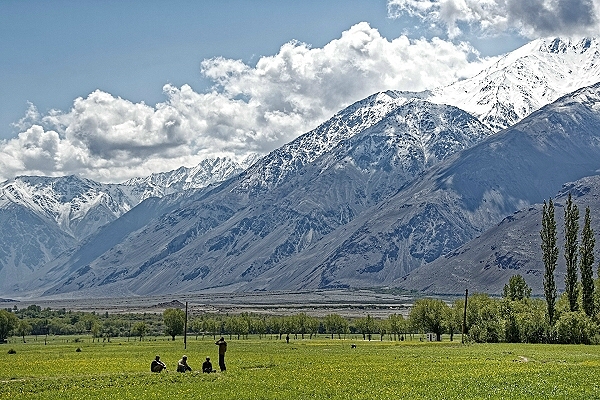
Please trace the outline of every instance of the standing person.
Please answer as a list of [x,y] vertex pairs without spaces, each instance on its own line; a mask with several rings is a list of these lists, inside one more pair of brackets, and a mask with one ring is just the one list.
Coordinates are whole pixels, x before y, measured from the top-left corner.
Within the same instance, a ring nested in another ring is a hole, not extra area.
[[155,360],[154,359],[151,363],[151,371],[154,372],[161,372],[164,368],[166,371],[166,365],[161,361],[160,360],[160,356],[158,355],[156,355]]
[[192,371],[191,367],[187,364],[187,356],[185,355],[183,355],[181,359],[178,361],[177,372],[181,372]]
[[225,359],[225,353],[227,349],[227,344],[223,337],[221,337],[215,344],[219,346],[219,365],[221,372],[225,371],[226,370]]

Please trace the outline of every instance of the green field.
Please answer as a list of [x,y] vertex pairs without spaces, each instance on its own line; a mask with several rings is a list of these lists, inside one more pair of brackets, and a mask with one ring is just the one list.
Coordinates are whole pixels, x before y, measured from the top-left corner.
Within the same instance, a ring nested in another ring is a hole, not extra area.
[[[169,398],[244,399],[465,399],[496,398],[500,399],[531,398],[545,399],[552,398],[587,399],[600,398],[600,346],[501,344],[480,344],[462,345],[456,342],[427,343],[416,340],[401,342],[327,339],[323,335],[317,339],[283,341],[266,338],[229,341],[226,373],[203,374],[198,372],[205,357],[210,356],[217,370],[217,347],[211,337],[203,340],[190,338],[185,351],[181,338],[174,342],[161,338],[143,342],[113,338],[110,343],[93,343],[87,337],[81,342],[56,338],[44,346],[44,340],[31,338],[24,344],[13,338],[9,344],[0,345],[0,399],[146,399],[156,396]],[[158,353],[171,370],[159,374],[149,373],[149,363]],[[175,372],[176,361],[185,353],[194,372],[183,374]],[[8,354],[8,349],[14,349],[17,354]],[[358,346],[352,350],[351,343]]]

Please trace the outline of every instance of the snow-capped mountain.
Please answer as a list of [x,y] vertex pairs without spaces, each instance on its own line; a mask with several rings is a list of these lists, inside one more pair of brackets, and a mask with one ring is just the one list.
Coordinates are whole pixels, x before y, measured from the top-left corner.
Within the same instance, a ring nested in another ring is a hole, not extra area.
[[[192,188],[202,188],[232,177],[241,172],[244,165],[225,158],[218,158],[213,160],[205,160],[193,168],[182,168],[169,172],[129,181],[122,184],[104,184],[75,176],[57,177],[19,177],[3,182],[0,186],[0,219],[1,223],[0,256],[0,290],[14,282],[26,278],[38,268],[79,243],[101,227],[121,217],[149,197],[162,197],[168,194],[179,193]],[[245,162],[251,162],[255,159],[249,158]]]
[[[600,171],[600,83],[566,96],[532,114],[511,128],[496,134],[430,169],[406,188],[363,214],[314,247],[301,257],[294,257],[284,262],[280,267],[283,271],[295,271],[279,281],[272,277],[270,284],[287,287],[368,286],[403,286],[402,277],[447,254],[494,226],[508,215],[555,195],[564,183],[595,175]],[[440,270],[445,267],[441,260],[437,265]],[[421,285],[417,289],[426,290],[428,285]],[[438,269],[431,269],[431,274],[436,276]]]
[[600,82],[600,40],[596,38],[588,38],[576,40],[553,38],[535,40],[504,56],[474,77],[426,93],[428,101],[437,103],[454,105],[470,113],[494,130],[498,131],[513,125],[534,111],[566,94],[587,86]]
[[[457,109],[433,105],[421,100],[408,101],[371,128],[341,142],[333,149],[297,171],[288,181],[239,205],[244,196],[231,197],[235,187],[246,180],[245,173],[182,207],[178,206],[128,236],[103,254],[78,264],[70,260],[55,266],[50,283],[58,282],[45,294],[89,293],[152,294],[208,290],[229,291],[381,286],[399,285],[406,274],[436,260],[486,231],[515,211],[540,202],[556,193],[564,183],[599,173],[600,164],[600,88],[599,84],[564,97],[527,117],[510,129],[491,135],[480,129],[481,141],[419,170],[411,168],[436,153],[433,149],[450,149],[464,133],[472,119]],[[107,226],[106,236],[114,236],[117,232],[110,233],[111,225]]]
[[[161,293],[168,287],[171,292],[203,289],[218,286],[223,290],[231,290],[244,285],[252,285],[267,276],[285,260],[306,250],[371,207],[394,194],[426,169],[494,133],[470,115],[454,107],[432,104],[422,100],[412,99],[399,106],[374,125],[340,142],[330,150],[273,184],[271,189],[255,196],[245,183],[256,182],[272,170],[274,155],[268,156],[238,177],[223,185],[201,199],[164,215],[140,230],[133,232],[116,246],[84,263],[79,262],[83,250],[53,270],[68,270],[65,281],[47,292],[53,294],[85,289],[112,291],[131,294]],[[105,229],[119,229],[113,224]],[[265,170],[256,172],[260,165]],[[174,238],[170,232],[178,232]]]
[[17,205],[31,211],[41,218],[56,224],[59,229],[78,240],[84,238],[101,226],[121,216],[140,202],[140,198],[134,194],[130,187],[110,184],[103,184],[74,176],[56,178],[46,177],[20,177],[4,182],[0,188],[0,210],[4,210],[10,205]]
[[415,94],[410,92],[388,91],[374,94],[347,107],[313,130],[272,152],[250,168],[248,172],[242,176],[242,180],[237,186],[236,190],[240,192],[246,192],[251,195],[269,190],[274,188],[296,174],[304,166],[312,162],[325,153],[330,151],[340,142],[353,136],[378,123],[391,113],[407,102],[410,98],[414,98]]
[[76,245],[78,241],[94,232],[97,228],[118,218],[140,202],[125,186],[101,184],[93,181],[72,176],[58,178],[38,177],[20,177],[4,182],[0,187],[0,266],[0,287],[17,279],[23,279],[42,265],[53,259],[65,250]]
[[151,197],[158,197],[191,189],[199,189],[222,182],[240,173],[261,158],[256,154],[252,154],[239,162],[227,157],[218,157],[201,161],[197,166],[191,168],[185,167],[181,167],[173,171],[167,172],[156,173],[146,177],[129,179],[122,185],[134,187],[137,192],[142,191],[141,196],[142,200]]
[[[222,188],[210,190],[219,194],[210,197],[210,202],[206,200],[208,194],[192,192],[180,199],[168,197],[160,201],[145,202],[97,234],[100,239],[85,241],[77,251],[66,254],[48,266],[54,272],[40,271],[42,281],[56,279],[57,274],[68,274],[86,265],[114,246],[118,249],[113,257],[121,259],[116,263],[125,266],[125,260],[120,258],[126,255],[139,260],[158,252],[154,257],[155,262],[176,251],[187,241],[222,223],[253,202],[255,198],[285,183],[307,164],[329,151],[342,141],[379,122],[409,100],[396,91],[375,94],[348,107],[318,127],[258,161],[244,173]],[[163,193],[171,187],[172,174],[157,174],[149,178],[132,180],[125,184],[146,184],[148,189],[139,191],[140,197],[144,197],[149,193]],[[152,224],[153,218],[158,218],[158,224],[165,235],[152,239],[147,237],[143,243],[133,235],[141,228],[143,234],[156,228],[143,229],[144,224]],[[178,182],[186,180],[190,173],[184,169],[173,173],[178,175]],[[168,215],[170,211],[179,209],[194,209],[194,211],[174,212],[175,216]],[[165,242],[173,232],[178,232],[172,243]],[[248,227],[242,227],[241,232],[248,232]]]
[[[566,97],[527,118],[513,128],[485,139],[485,149],[475,143],[522,119],[535,110],[580,87],[600,81],[598,42],[595,38],[578,41],[547,39],[533,42],[505,56],[473,78],[427,92],[417,93],[392,91],[377,93],[348,107],[312,131],[274,151],[241,173],[229,160],[217,160],[190,170],[186,168],[124,183],[123,193],[145,201],[91,235],[80,245],[40,269],[28,289],[51,288],[47,293],[63,293],[84,289],[89,293],[111,289],[121,294],[195,290],[212,287],[216,290],[240,290],[383,285],[396,284],[401,276],[446,254],[518,209],[552,195],[564,182],[581,178],[597,165],[596,86]],[[155,198],[190,188],[204,187],[204,182],[210,186],[181,195]],[[73,226],[87,226],[74,219],[64,240],[71,241]],[[540,164],[555,172],[552,176],[538,170]],[[445,105],[453,105],[480,119],[483,125],[460,110]],[[44,250],[45,262],[57,254]],[[26,290],[23,285],[10,287]]]

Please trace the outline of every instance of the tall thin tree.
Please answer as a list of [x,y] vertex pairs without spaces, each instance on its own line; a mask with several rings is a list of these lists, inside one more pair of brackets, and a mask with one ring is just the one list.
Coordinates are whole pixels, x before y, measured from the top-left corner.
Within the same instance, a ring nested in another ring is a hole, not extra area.
[[587,316],[593,316],[595,312],[594,299],[594,286],[593,273],[594,255],[595,239],[593,230],[591,227],[590,207],[586,207],[583,227],[582,232],[580,251],[580,266],[582,289],[582,307]]
[[578,311],[578,302],[579,292],[577,283],[578,279],[577,273],[579,218],[579,211],[577,205],[573,204],[571,193],[569,193],[565,206],[564,213],[564,235],[565,239],[564,250],[564,256],[566,264],[565,285],[565,290],[569,303],[570,311]]
[[542,244],[541,245],[545,270],[543,282],[545,296],[547,304],[547,310],[550,325],[553,325],[557,292],[554,274],[556,268],[558,256],[557,238],[555,216],[554,205],[551,198],[548,202],[544,201],[542,221],[542,228],[540,232]]

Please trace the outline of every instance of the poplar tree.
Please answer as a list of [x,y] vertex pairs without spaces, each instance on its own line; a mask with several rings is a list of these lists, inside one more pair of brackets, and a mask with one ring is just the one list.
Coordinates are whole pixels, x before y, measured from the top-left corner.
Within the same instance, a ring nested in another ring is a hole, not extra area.
[[565,239],[564,250],[564,255],[566,264],[565,285],[565,290],[569,303],[570,311],[578,311],[578,302],[579,292],[577,284],[578,277],[577,274],[578,242],[579,220],[579,211],[577,205],[573,204],[571,193],[569,193],[565,206],[564,213],[564,235]]
[[587,316],[593,316],[595,311],[594,308],[594,284],[593,275],[594,253],[595,239],[593,230],[591,227],[590,207],[586,207],[583,227],[582,232],[580,251],[580,268],[582,288],[582,307]]
[[541,246],[543,254],[543,258],[545,269],[543,282],[549,320],[549,324],[553,326],[554,320],[554,316],[557,293],[556,285],[554,277],[554,273],[556,268],[558,256],[557,238],[555,217],[554,206],[551,198],[548,202],[544,201],[542,220],[542,228],[540,232],[541,238]]

